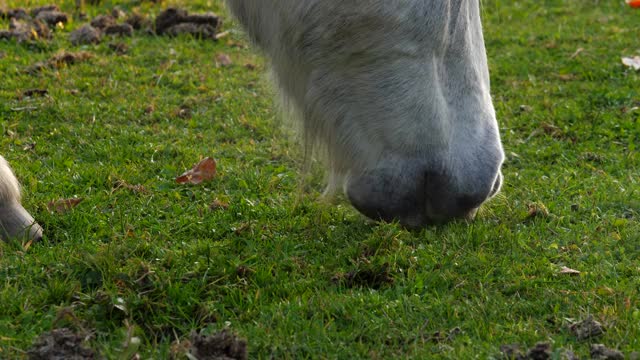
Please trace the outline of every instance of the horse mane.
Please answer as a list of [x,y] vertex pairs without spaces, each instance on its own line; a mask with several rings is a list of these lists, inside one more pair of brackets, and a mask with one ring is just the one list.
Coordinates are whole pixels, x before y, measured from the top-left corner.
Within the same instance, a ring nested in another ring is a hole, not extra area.
[[0,156],[0,204],[13,201],[20,201],[20,187],[19,183],[4,157]]

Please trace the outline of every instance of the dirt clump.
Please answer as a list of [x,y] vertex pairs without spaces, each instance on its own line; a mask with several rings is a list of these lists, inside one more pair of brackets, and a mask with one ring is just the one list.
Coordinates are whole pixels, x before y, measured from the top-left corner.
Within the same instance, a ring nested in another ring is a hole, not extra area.
[[124,55],[128,53],[129,52],[129,48],[127,44],[119,42],[115,42],[117,43],[112,43],[108,44],[108,47],[117,54],[120,55]]
[[524,360],[525,356],[520,347],[518,344],[507,344],[509,345],[504,345],[500,346],[500,350],[502,354],[504,359]]
[[185,21],[184,20],[189,13],[185,10],[171,7],[160,13],[156,18],[155,23],[155,27],[156,33],[160,35],[164,34],[167,29],[170,27]]
[[29,360],[75,360],[100,359],[100,355],[93,350],[84,346],[85,338],[75,333],[67,328],[60,328],[41,334],[30,349],[27,352]]
[[207,13],[203,14],[195,14],[187,15],[183,22],[204,25],[208,25],[215,29],[219,28],[221,24],[221,21],[219,17],[212,13]]
[[134,29],[133,28],[130,24],[124,23],[120,24],[117,24],[111,25],[105,28],[104,31],[105,34],[108,35],[124,36],[129,37],[133,36],[133,33]]
[[30,74],[35,74],[45,69],[56,69],[60,68],[64,66],[71,65],[82,62],[86,61],[89,59],[93,58],[93,54],[83,51],[76,52],[72,52],[62,51],[55,55],[45,62],[37,62],[29,67],[24,71]]
[[527,359],[536,360],[544,360],[551,359],[551,347],[549,343],[539,342],[532,348],[527,352]]
[[14,39],[19,43],[27,41],[31,41],[41,39],[49,39],[51,36],[51,32],[46,24],[38,20],[30,21],[19,20],[16,18],[11,18],[9,28],[9,30],[0,30],[0,39]]
[[37,13],[35,19],[45,22],[49,27],[55,27],[59,23],[66,24],[69,18],[67,14],[59,11],[53,10],[45,10]]
[[50,58],[48,62],[54,66],[54,67],[58,68],[64,65],[72,65],[81,62],[83,62],[93,57],[91,53],[83,51],[75,52],[76,53],[63,51]]
[[47,11],[60,11],[60,8],[56,5],[44,5],[46,6],[42,6],[31,9],[31,16],[35,18],[36,17],[42,12]]
[[206,39],[215,39],[216,31],[207,25],[196,24],[190,23],[181,23],[170,27],[166,30],[165,34],[172,36],[178,36],[182,34],[186,34],[191,35],[197,38]]
[[117,19],[125,18],[126,17],[126,13],[120,8],[116,6],[111,11],[111,16]]
[[185,10],[177,8],[168,8],[156,17],[155,26],[157,35],[163,35],[176,36],[180,34],[190,34],[199,38],[210,38],[215,39],[218,30],[222,22],[220,18],[213,13],[199,14],[190,14]]
[[140,30],[144,28],[151,28],[152,24],[150,20],[142,15],[137,13],[132,13],[132,14],[128,16],[125,20],[125,24],[126,23],[132,26],[134,30]]
[[101,42],[102,36],[101,32],[96,28],[89,24],[84,24],[84,25],[70,33],[69,38],[70,42],[74,45],[91,44],[97,44]]
[[72,32],[69,38],[72,44],[76,45],[83,44],[96,44],[102,42],[103,35],[124,36],[129,37],[133,36],[134,31],[134,27],[127,23],[118,23],[115,17],[111,15],[99,15],[92,19],[90,23],[86,24]]
[[531,348],[525,353],[523,352],[518,344],[502,345],[500,348],[503,358],[513,360],[546,360],[552,358],[552,352],[551,345],[547,343],[543,342],[538,342],[535,346]]
[[224,328],[221,332],[207,336],[195,333],[191,334],[191,346],[189,350],[190,355],[200,360],[245,360],[248,358],[247,349],[247,344],[246,340],[238,338],[228,330]]
[[110,26],[118,24],[116,20],[113,16],[109,15],[99,15],[97,16],[91,20],[90,25],[97,29],[103,30]]
[[345,274],[337,274],[332,279],[333,282],[349,288],[358,287],[367,287],[375,289],[379,289],[394,282],[390,272],[390,268],[388,263],[384,263],[384,264],[376,266],[369,264],[358,269],[349,272]]
[[617,350],[607,348],[602,344],[592,344],[591,347],[590,354],[592,359],[605,360],[624,360],[625,358],[623,353]]
[[590,338],[599,336],[604,333],[604,328],[602,324],[595,320],[594,320],[592,316],[588,316],[585,320],[574,323],[569,326],[569,329],[574,336],[579,340],[584,340]]
[[30,98],[35,97],[43,97],[48,95],[48,90],[46,89],[37,89],[33,88],[35,89],[30,89],[24,90],[21,94],[20,99],[30,97]]
[[4,18],[22,20],[31,20],[31,17],[25,9],[21,8],[16,8],[8,11],[4,14],[3,15]]

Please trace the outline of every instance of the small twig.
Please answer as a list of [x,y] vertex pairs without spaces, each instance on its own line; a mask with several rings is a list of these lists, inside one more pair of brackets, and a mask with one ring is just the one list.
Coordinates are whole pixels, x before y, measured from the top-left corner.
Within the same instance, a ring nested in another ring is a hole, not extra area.
[[585,50],[582,48],[578,48],[570,57],[570,59],[574,59],[576,57],[582,52]]
[[220,33],[219,33],[215,35],[215,39],[217,40],[225,37],[229,35],[230,33],[229,31],[225,31]]
[[11,108],[12,111],[16,111],[16,112],[20,111],[31,110],[36,110],[39,108],[35,106],[24,106],[26,107]]

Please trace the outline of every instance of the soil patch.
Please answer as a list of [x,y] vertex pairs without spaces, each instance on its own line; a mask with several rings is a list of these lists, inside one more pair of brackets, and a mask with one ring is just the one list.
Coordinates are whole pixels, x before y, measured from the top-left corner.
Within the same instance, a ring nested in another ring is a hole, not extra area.
[[542,342],[540,342],[526,352],[527,353],[523,352],[518,344],[502,345],[500,348],[504,358],[508,359],[519,360],[544,360],[551,359],[552,352],[550,344]]
[[46,89],[37,89],[33,88],[35,89],[30,89],[24,90],[19,98],[21,99],[27,97],[36,97],[41,96],[39,97],[47,96],[48,94],[48,90]]
[[191,355],[199,360],[245,360],[248,358],[247,351],[247,344],[246,340],[237,337],[226,329],[218,333],[207,336],[194,333],[191,336],[191,346],[189,352]]
[[390,273],[390,268],[388,263],[383,263],[385,264],[375,266],[373,265],[368,265],[362,268],[351,271],[345,274],[337,274],[332,278],[332,282],[340,284],[349,288],[356,287],[367,287],[375,289],[378,289],[393,283],[393,279]]
[[84,346],[85,339],[67,328],[60,328],[41,334],[27,352],[29,360],[73,360],[100,359],[100,355],[93,350]]

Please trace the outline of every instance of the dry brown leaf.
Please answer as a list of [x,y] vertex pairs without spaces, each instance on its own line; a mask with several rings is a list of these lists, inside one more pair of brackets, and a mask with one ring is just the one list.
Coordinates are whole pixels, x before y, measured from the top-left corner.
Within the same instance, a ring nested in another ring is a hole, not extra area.
[[212,157],[207,157],[201,161],[190,170],[187,171],[178,177],[176,178],[176,182],[180,184],[188,183],[191,184],[199,184],[205,181],[211,180],[216,174],[216,162]]
[[128,183],[124,180],[116,180],[114,184],[112,192],[121,189],[127,189],[135,193],[143,193],[147,195],[148,191],[144,186],[140,184],[134,185]]
[[562,266],[559,272],[561,274],[575,275],[579,275],[580,273],[580,271],[569,268],[565,266]]
[[81,198],[73,198],[69,199],[61,199],[52,201],[47,204],[47,209],[50,211],[54,211],[58,213],[58,214],[62,214],[67,212],[77,206],[83,199]]
[[548,217],[550,213],[546,206],[540,202],[536,202],[532,203],[527,204],[528,211],[528,213],[527,217],[529,218],[542,217]]
[[30,240],[28,241],[22,245],[23,249],[25,252],[29,249],[33,242],[33,240]]
[[222,201],[218,199],[216,199],[210,204],[209,209],[213,211],[218,210],[224,210],[228,209],[229,205],[229,203]]

